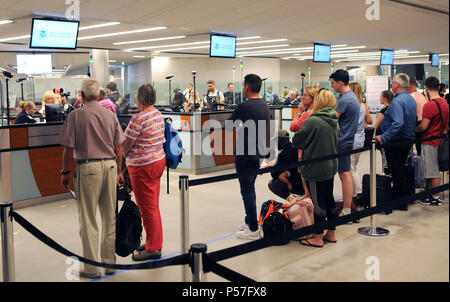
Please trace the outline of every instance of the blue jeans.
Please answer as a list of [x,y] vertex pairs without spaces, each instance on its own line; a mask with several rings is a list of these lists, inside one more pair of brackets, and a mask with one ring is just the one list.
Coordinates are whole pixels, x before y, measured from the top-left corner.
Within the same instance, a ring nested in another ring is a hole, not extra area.
[[257,216],[256,201],[255,182],[259,168],[259,160],[255,161],[251,160],[242,160],[236,159],[235,163],[239,181],[240,185],[240,189],[241,195],[243,199],[246,217],[245,218],[245,222],[249,227],[252,232],[258,230],[258,223]]

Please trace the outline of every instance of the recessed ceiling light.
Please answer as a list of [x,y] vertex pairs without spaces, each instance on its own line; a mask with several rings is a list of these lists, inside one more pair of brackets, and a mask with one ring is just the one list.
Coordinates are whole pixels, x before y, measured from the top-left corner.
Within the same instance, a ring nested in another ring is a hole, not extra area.
[[271,45],[261,46],[253,47],[239,48],[235,50],[237,51],[247,50],[254,49],[270,48],[283,47],[287,47],[291,45],[289,44],[281,44],[277,45]]
[[0,25],[11,23],[14,21],[11,20],[0,20]]
[[24,35],[20,36],[12,37],[1,39],[0,38],[0,42],[12,41],[17,40],[28,38],[30,38],[30,35]]
[[79,27],[80,32],[81,31],[91,29],[104,27],[117,25],[121,23],[119,22],[108,22],[110,23],[105,23],[94,25],[82,27]]
[[[210,43],[209,39],[208,41],[193,42],[189,43],[173,44],[168,45],[152,46],[147,47],[135,48],[124,50],[127,51],[142,50],[146,50],[155,49],[173,47],[184,46],[195,45],[204,44],[208,44]],[[208,46],[209,48],[209,45]]]
[[118,45],[131,44],[135,44],[149,42],[161,41],[168,40],[179,39],[186,38],[186,36],[173,36],[171,37],[156,38],[152,39],[140,40],[133,41],[119,42],[113,43],[113,45]]
[[237,39],[238,41],[245,40],[255,39],[259,39],[262,37],[260,36],[253,36],[251,37],[238,37]]
[[148,28],[136,30],[120,32],[111,33],[105,34],[95,35],[83,37],[79,37],[78,40],[84,40],[98,38],[108,37],[122,35],[137,33],[139,33],[153,31],[166,29],[168,27],[154,27],[152,28]]
[[135,58],[145,58],[145,56],[132,56]]
[[256,41],[248,42],[236,43],[237,46],[253,44],[267,43],[278,42],[286,41],[289,39],[274,39],[272,40],[268,40]]

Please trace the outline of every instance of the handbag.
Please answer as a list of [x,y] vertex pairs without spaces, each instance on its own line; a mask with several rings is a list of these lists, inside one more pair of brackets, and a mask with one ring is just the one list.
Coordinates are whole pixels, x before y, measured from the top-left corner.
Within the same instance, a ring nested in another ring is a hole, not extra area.
[[[438,148],[438,158],[439,168],[440,172],[449,171],[449,139],[447,134],[442,140]],[[443,129],[442,134],[443,135],[447,132],[445,131],[446,125],[444,125],[444,122],[441,109],[439,103],[435,100],[433,98],[432,102],[433,100],[437,105],[439,110],[440,116],[441,121],[443,125]]]

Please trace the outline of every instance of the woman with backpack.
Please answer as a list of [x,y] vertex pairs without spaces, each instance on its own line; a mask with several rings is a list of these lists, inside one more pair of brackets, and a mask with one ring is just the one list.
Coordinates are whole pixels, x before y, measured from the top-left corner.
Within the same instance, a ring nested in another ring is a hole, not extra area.
[[137,95],[137,104],[142,111],[133,115],[125,131],[126,139],[122,145],[123,154],[126,158],[126,162],[137,204],[141,213],[144,228],[146,232],[146,241],[145,245],[141,245],[135,253],[133,253],[132,259],[136,261],[142,261],[150,259],[159,259],[161,255],[163,236],[161,217],[159,207],[160,179],[163,173],[166,163],[166,159],[163,145],[164,141],[165,125],[163,115],[154,107],[156,100],[156,91],[152,85],[148,84],[139,87]]
[[[335,109],[336,105],[336,100],[332,92],[326,89],[321,89],[317,95],[311,115],[305,122],[300,130],[293,137],[293,145],[297,148],[303,150],[302,156],[302,160],[309,160],[326,156],[337,154],[337,143],[339,131],[338,124],[338,120]],[[301,165],[302,175],[306,181],[314,206],[314,220],[316,225],[339,216],[333,194],[334,178],[338,170],[337,159],[315,162]],[[323,230],[319,231],[313,238],[300,240],[300,244],[303,245],[321,248],[327,242],[336,243],[335,228],[330,228],[324,236]]]

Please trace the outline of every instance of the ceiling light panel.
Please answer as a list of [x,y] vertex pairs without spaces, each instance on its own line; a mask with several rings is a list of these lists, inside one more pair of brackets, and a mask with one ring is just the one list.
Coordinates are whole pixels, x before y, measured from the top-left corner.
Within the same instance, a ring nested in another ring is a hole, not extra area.
[[135,30],[120,32],[111,33],[105,34],[95,35],[83,37],[79,37],[78,40],[85,40],[97,38],[101,38],[115,36],[130,34],[140,33],[152,31],[162,30],[168,28],[166,27],[154,27],[152,28],[147,28],[143,29]]
[[117,45],[134,44],[150,42],[163,41],[167,40],[182,39],[187,37],[185,36],[173,36],[171,37],[156,38],[152,39],[140,40],[133,41],[119,42],[113,43],[113,45]]

